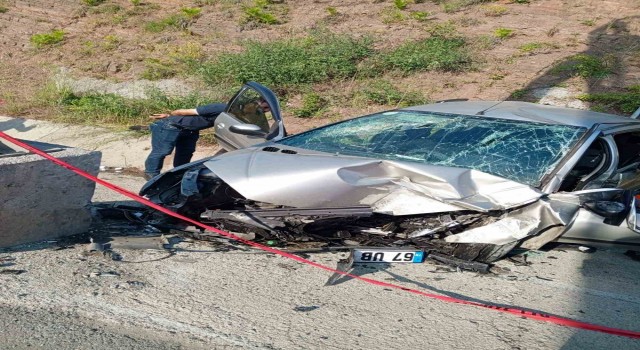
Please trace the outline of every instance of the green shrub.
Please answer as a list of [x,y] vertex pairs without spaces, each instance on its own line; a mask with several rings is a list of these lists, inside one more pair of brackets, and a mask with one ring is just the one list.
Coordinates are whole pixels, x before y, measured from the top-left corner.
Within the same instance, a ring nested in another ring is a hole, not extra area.
[[96,6],[101,4],[106,0],[82,0],[83,3],[89,6]]
[[380,14],[382,18],[382,22],[386,24],[397,23],[404,21],[406,18],[402,11],[397,9],[398,8],[391,7],[387,7],[389,8],[384,8],[380,13]]
[[271,13],[263,9],[256,7],[249,7],[244,9],[245,17],[246,22],[254,22],[268,24],[272,25],[273,24],[280,24],[279,20]]
[[483,34],[476,37],[471,40],[471,47],[478,50],[488,50],[492,48],[496,45],[499,44],[501,39],[491,35],[487,35]]
[[427,30],[433,37],[450,38],[459,37],[460,35],[457,30],[455,23],[450,20],[443,22],[434,24]]
[[90,56],[94,54],[95,54],[95,50],[97,46],[95,42],[91,41],[84,41],[81,46],[80,53],[84,56]]
[[88,13],[93,14],[115,14],[121,11],[122,9],[121,5],[115,4],[104,4],[104,5],[97,7],[91,7],[88,11]]
[[448,13],[455,12],[463,9],[470,6],[494,1],[495,0],[436,0],[436,2],[442,5],[444,11]]
[[179,14],[171,15],[163,19],[157,21],[153,21],[147,22],[145,26],[145,30],[154,33],[158,33],[163,31],[169,28],[178,29],[186,29],[200,16],[201,12],[201,8],[182,8]]
[[529,91],[526,89],[519,89],[512,92],[509,97],[509,100],[522,100],[527,95]]
[[434,37],[412,42],[408,42],[395,49],[378,54],[370,60],[368,65],[372,72],[380,74],[390,70],[400,71],[406,74],[411,72],[420,71],[438,70],[443,71],[459,71],[465,69],[471,62],[471,58],[469,54],[465,49],[465,41],[460,38],[449,38]]
[[640,85],[635,85],[618,92],[611,92],[586,94],[578,96],[579,100],[595,103],[592,109],[597,109],[603,111],[610,110],[626,114],[630,114],[640,107]]
[[103,50],[109,51],[114,50],[120,45],[121,41],[117,36],[113,35],[108,35],[103,38],[103,39],[102,43],[100,45]]
[[126,98],[118,95],[98,93],[75,94],[68,89],[57,89],[55,96],[49,96],[50,103],[57,107],[61,114],[61,119],[70,122],[85,123],[103,125],[126,125],[148,123],[148,116],[155,113],[209,103],[211,99],[199,94],[192,94],[185,96],[169,96],[157,90],[151,90],[147,92],[148,99],[140,99]]
[[329,16],[334,17],[338,15],[339,14],[338,10],[334,7],[327,7],[326,10]]
[[276,86],[280,88],[324,81],[335,78],[344,78],[351,77],[357,72],[357,64],[362,58],[372,55],[372,43],[370,39],[366,38],[357,39],[350,36],[327,33],[317,33],[301,39],[288,39],[263,43],[250,41],[245,43],[245,50],[240,53],[221,54],[216,60],[203,64],[199,69],[206,82],[213,85],[223,82],[233,82],[240,83],[252,80],[258,81],[269,86]]
[[267,24],[269,25],[280,24],[281,22],[273,13],[269,11],[269,0],[255,0],[252,6],[243,6],[244,17],[243,22],[246,23],[252,22],[257,23]]
[[40,48],[46,46],[53,45],[62,42],[64,39],[64,30],[55,29],[48,33],[35,34],[30,37],[30,41],[36,48]]
[[152,80],[156,80],[168,78],[175,76],[177,72],[176,66],[169,63],[160,61],[161,60],[155,59],[150,58],[145,60],[145,69],[140,76],[145,79]]
[[195,19],[199,17],[200,17],[202,10],[199,8],[182,8],[181,11],[182,15],[189,19]]
[[594,19],[588,19],[586,20],[582,20],[580,23],[586,26],[594,26],[596,24],[596,20]]
[[382,105],[391,105],[401,107],[424,104],[428,101],[421,93],[414,91],[409,91],[405,92],[400,90],[387,80],[375,80],[357,93],[357,98],[362,99],[366,102]]
[[327,105],[328,101],[318,94],[313,92],[303,95],[302,100],[302,104],[301,108],[293,110],[293,114],[298,117],[306,118],[315,116],[323,110]]
[[497,38],[501,39],[505,39],[512,36],[514,31],[512,29],[504,28],[498,28],[494,30],[494,36]]
[[613,56],[609,56],[602,58],[593,55],[585,54],[578,54],[568,58],[568,59],[552,68],[551,73],[554,74],[568,74],[574,76],[579,76],[585,78],[602,78],[612,73],[615,60]]
[[508,8],[504,6],[500,5],[488,5],[484,7],[484,12],[486,16],[496,17],[501,16],[507,14],[508,10]]
[[412,18],[415,20],[422,22],[427,21],[431,15],[429,12],[417,11],[415,11],[410,13],[411,18]]
[[558,45],[552,43],[540,42],[529,42],[531,43],[527,43],[520,46],[519,49],[523,54],[532,54],[540,52],[548,51],[551,49],[558,48]]
[[185,64],[188,66],[194,66],[203,59],[204,55],[203,49],[201,44],[197,42],[187,42],[183,44],[172,48],[166,54],[172,59],[174,64]]
[[9,9],[8,8],[4,6],[0,6],[0,13],[4,13],[8,12]]
[[394,0],[394,5],[397,9],[402,10],[406,9],[408,5],[408,0]]
[[541,48],[544,46],[543,43],[535,42],[530,42],[532,43],[527,43],[520,46],[519,49],[521,51],[526,53],[531,52],[532,52]]

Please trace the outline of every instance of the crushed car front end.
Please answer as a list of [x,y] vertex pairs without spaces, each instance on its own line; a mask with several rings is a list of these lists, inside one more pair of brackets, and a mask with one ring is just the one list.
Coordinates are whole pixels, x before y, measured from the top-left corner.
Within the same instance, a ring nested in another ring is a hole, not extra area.
[[581,205],[540,191],[541,179],[561,161],[587,132],[585,128],[532,122],[415,111],[391,111],[334,124],[280,140],[212,157],[174,169],[151,180],[140,192],[150,199],[180,213],[229,231],[255,235],[256,239],[291,241],[320,241],[328,245],[351,245],[389,247],[408,246],[445,253],[464,260],[490,262],[499,259],[527,238],[570,225]]

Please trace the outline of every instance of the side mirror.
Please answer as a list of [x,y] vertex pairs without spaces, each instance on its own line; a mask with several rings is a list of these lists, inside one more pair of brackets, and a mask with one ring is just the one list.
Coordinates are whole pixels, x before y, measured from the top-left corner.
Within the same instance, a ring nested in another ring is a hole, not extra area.
[[242,124],[238,125],[233,125],[228,128],[232,132],[243,135],[254,136],[264,137],[268,134],[262,130],[259,126],[252,124]]

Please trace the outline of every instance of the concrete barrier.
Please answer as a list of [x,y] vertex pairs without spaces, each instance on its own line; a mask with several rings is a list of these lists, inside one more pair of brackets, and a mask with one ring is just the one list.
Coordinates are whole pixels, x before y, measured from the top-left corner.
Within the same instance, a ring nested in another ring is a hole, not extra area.
[[[24,150],[4,143],[5,147],[0,147],[0,247],[5,247],[86,232],[91,224],[90,204],[95,188],[95,183],[76,175],[70,171],[36,155],[22,153]],[[98,175],[101,153],[96,151],[89,151],[57,145],[28,141],[24,141],[92,174]]]

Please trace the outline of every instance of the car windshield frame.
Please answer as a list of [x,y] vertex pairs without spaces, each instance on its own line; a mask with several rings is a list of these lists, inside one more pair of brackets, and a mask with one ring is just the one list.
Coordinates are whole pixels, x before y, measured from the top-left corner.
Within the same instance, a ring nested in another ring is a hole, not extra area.
[[331,124],[284,138],[276,143],[297,148],[340,155],[441,166],[473,169],[539,188],[545,175],[553,171],[559,163],[576,145],[587,132],[587,128],[572,125],[552,124],[479,116],[408,110],[393,110],[359,117]]

